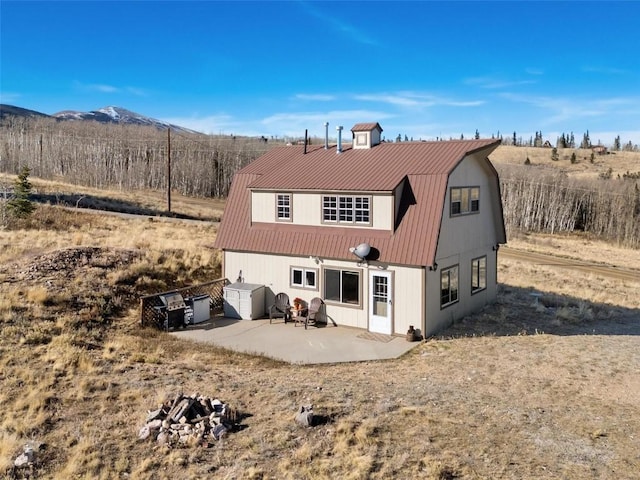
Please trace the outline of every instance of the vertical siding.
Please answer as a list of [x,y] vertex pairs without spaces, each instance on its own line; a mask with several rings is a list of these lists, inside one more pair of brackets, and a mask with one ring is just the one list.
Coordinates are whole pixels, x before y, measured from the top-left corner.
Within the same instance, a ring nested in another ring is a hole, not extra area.
[[276,211],[275,194],[271,192],[251,192],[251,222],[274,222]]
[[[345,307],[329,303],[326,306],[328,316],[339,325],[367,329],[369,324],[369,269],[378,270],[373,266],[358,267],[355,262],[324,260],[319,265],[307,257],[265,255],[241,252],[226,251],[224,260],[226,276],[230,281],[235,281],[241,270],[244,282],[249,283],[262,284],[266,286],[265,299],[265,310],[273,303],[275,294],[282,292],[287,293],[291,300],[297,296],[309,302],[315,296],[323,297],[322,268],[343,268],[361,272],[361,286],[362,308]],[[422,319],[421,315],[425,308],[424,303],[422,280],[423,272],[421,268],[411,267],[389,266],[388,271],[393,271],[393,296],[392,300],[393,316],[393,333],[404,335],[411,324],[416,328],[422,328]],[[291,266],[318,269],[318,291],[291,287],[289,280]]]

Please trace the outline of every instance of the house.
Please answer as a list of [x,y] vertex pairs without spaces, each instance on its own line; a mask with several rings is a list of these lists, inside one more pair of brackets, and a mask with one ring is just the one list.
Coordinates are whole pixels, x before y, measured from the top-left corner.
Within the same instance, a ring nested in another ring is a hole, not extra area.
[[606,147],[602,145],[595,145],[591,147],[593,153],[600,155],[606,155],[608,152]]
[[411,325],[427,336],[496,300],[497,249],[506,239],[498,175],[487,156],[500,144],[499,140],[474,140],[388,143],[380,141],[382,129],[378,123],[362,123],[352,127],[353,143],[342,146],[342,127],[338,127],[338,145],[324,145],[275,147],[235,174],[215,245],[223,251],[223,274],[227,278],[266,286],[268,306],[278,291],[308,300],[318,295],[325,301],[327,317],[334,323],[386,334],[405,334]]

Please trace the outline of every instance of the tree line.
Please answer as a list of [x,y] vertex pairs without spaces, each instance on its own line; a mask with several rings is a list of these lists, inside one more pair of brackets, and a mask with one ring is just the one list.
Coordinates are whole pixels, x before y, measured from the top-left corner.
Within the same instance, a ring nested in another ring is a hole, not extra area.
[[640,188],[636,179],[631,177],[614,178],[601,178],[591,180],[572,178],[563,173],[536,172],[528,168],[515,165],[503,165],[499,168],[505,223],[508,231],[516,230],[551,233],[563,233],[581,231],[615,243],[633,248],[640,248]]
[[[33,176],[46,179],[61,178],[66,182],[100,188],[165,190],[167,185],[167,162],[170,151],[172,187],[184,195],[210,197],[227,197],[234,173],[271,148],[272,143],[264,138],[201,135],[163,132],[150,127],[99,124],[94,122],[58,122],[48,119],[27,119],[14,117],[7,120],[0,126],[0,171],[17,175],[26,166]],[[499,166],[506,229],[555,233],[582,231],[634,248],[640,248],[640,193],[638,178],[631,175],[616,179],[608,177],[586,180],[570,178],[561,173],[533,170],[524,166]]]
[[28,166],[33,176],[48,179],[59,177],[70,183],[100,188],[139,189],[165,189],[167,184],[167,163],[171,158],[171,188],[185,195],[215,197],[224,197],[228,194],[233,174],[269,149],[267,139],[230,136],[216,136],[160,131],[152,127],[102,124],[95,122],[61,122],[50,119],[29,119],[18,117],[8,117],[1,126],[0,155],[0,171],[17,174],[23,166]]

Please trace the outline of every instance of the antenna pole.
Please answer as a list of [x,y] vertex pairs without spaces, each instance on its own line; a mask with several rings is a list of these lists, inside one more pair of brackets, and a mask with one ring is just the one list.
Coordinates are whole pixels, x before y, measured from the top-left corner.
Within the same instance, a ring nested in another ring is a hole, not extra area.
[[167,188],[167,210],[170,214],[171,210],[171,148],[170,127],[167,130]]

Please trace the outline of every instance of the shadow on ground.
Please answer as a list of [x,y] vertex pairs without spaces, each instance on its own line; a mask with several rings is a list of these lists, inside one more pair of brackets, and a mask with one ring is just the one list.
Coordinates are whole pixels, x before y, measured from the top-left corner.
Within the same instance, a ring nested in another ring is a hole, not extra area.
[[610,304],[592,302],[576,297],[499,284],[498,301],[479,312],[456,322],[435,337],[442,339],[475,336],[507,336],[540,334],[563,335],[640,335],[640,309],[628,308]]
[[193,220],[219,221],[219,218],[209,218],[199,217],[145,207],[137,203],[114,198],[91,195],[52,193],[47,194],[35,194],[30,197],[34,202],[68,207],[101,210],[111,212],[115,212],[136,215],[166,217]]

